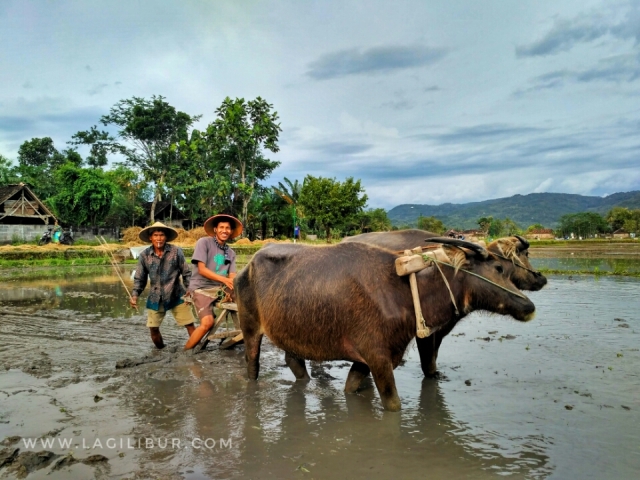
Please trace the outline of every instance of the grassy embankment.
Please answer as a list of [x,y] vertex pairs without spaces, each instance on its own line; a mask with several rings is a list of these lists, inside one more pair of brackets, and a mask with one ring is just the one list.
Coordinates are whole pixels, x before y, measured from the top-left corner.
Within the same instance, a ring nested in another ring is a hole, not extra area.
[[[50,277],[74,275],[94,275],[105,272],[105,268],[109,268],[111,263],[104,248],[96,243],[77,244],[73,246],[55,245],[38,246],[34,244],[0,246],[0,277],[16,279],[34,277]],[[596,267],[592,268],[582,267],[577,270],[540,268],[541,272],[547,274],[580,274],[640,276],[638,268],[627,269],[625,259],[632,263],[640,261],[640,240],[618,240],[590,239],[592,240],[557,241],[553,240],[533,241],[530,249],[532,258],[600,258],[613,255],[620,259],[613,270],[600,270]],[[232,246],[238,255],[237,262],[239,267],[243,267],[249,261],[253,254],[263,246],[262,242],[251,243],[247,240],[242,240]],[[137,261],[132,259],[124,259],[124,254],[130,245],[135,247],[135,243],[129,242],[125,244],[109,244],[108,249],[119,259],[119,264],[133,268]],[[188,259],[192,254],[195,241],[178,242]],[[325,244],[325,241],[303,242],[310,244]]]

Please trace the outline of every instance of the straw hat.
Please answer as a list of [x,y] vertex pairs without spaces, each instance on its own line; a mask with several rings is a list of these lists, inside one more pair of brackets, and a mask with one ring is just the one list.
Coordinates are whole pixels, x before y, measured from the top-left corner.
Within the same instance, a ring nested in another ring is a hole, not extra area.
[[205,221],[204,225],[204,229],[207,234],[212,237],[215,236],[214,228],[221,222],[229,222],[231,226],[232,230],[230,237],[232,239],[237,237],[241,234],[243,230],[243,226],[241,222],[236,218],[230,215],[224,214],[219,214],[211,217]]
[[151,243],[150,237],[154,230],[160,230],[164,232],[166,236],[166,241],[169,242],[175,240],[178,236],[178,232],[171,227],[167,226],[160,222],[155,222],[153,225],[146,227],[140,231],[139,235],[139,239],[146,243]]

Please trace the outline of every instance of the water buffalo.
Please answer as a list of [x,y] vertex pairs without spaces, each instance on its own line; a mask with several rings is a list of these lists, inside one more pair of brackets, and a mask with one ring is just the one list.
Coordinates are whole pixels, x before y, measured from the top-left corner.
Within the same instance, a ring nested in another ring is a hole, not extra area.
[[[392,371],[400,362],[409,343],[416,336],[416,318],[408,276],[398,276],[395,267],[396,254],[375,246],[355,242],[319,247],[285,244],[272,244],[260,250],[234,280],[240,322],[245,342],[249,378],[254,380],[258,378],[260,346],[264,333],[277,346],[285,351],[285,360],[297,379],[309,379],[303,359],[323,361],[345,360],[354,362],[344,387],[347,393],[355,392],[363,378],[371,372],[385,409],[396,411],[401,406]],[[461,317],[479,309],[511,316],[520,321],[528,321],[533,317],[535,308],[532,302],[518,290],[504,273],[503,263],[481,246],[452,239],[439,239],[451,263],[441,266],[442,274],[434,264],[416,273],[421,306],[426,325],[433,329],[444,327],[456,311],[443,277],[447,280]]]
[[[529,242],[521,236],[516,236],[497,239],[488,245],[487,249],[498,257],[502,264],[506,274],[518,289],[532,291],[538,291],[546,285],[547,279],[530,265],[528,256]],[[372,232],[345,238],[342,242],[356,242],[374,245],[394,251],[399,251],[425,245],[425,239],[437,237],[435,233],[417,229],[408,229],[389,232]],[[454,316],[449,324],[427,338],[417,338],[416,341],[421,360],[421,365],[423,372],[426,376],[434,376],[437,371],[437,358],[439,349],[443,339],[448,335],[460,319]]]

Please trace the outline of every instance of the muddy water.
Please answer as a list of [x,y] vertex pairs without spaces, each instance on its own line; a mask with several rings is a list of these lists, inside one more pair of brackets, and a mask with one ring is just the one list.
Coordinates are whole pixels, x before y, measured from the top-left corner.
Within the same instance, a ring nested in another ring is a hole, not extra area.
[[[283,354],[267,343],[263,348],[260,380],[247,382],[242,347],[225,352],[210,344],[208,351],[196,355],[179,353],[187,333],[168,318],[161,329],[170,348],[160,352],[152,350],[143,315],[125,309],[126,297],[116,278],[106,274],[101,278],[2,284],[0,291],[0,384],[0,449],[8,456],[18,447],[22,456],[0,470],[11,479],[30,471],[28,478],[453,478],[635,478],[640,467],[640,317],[640,280],[624,277],[552,276],[548,288],[530,295],[539,310],[536,319],[525,325],[503,317],[474,314],[463,321],[444,342],[439,355],[440,380],[423,379],[414,346],[407,351],[406,363],[395,371],[403,412],[385,413],[370,379],[358,394],[345,396],[342,390],[349,366],[345,361],[310,365],[312,381],[300,384],[283,364]],[[60,457],[35,461],[24,452],[44,450]],[[41,437],[50,444],[29,447],[24,441]],[[116,362],[130,358],[132,367],[115,369]]]

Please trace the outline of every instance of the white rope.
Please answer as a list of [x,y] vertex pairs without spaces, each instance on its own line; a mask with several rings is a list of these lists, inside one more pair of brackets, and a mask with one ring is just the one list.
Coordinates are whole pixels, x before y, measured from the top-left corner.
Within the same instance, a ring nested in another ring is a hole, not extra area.
[[[463,272],[467,273],[483,280],[499,288],[522,298],[527,298],[526,296],[518,292],[513,291],[494,282],[482,276],[464,269],[460,268],[459,270]],[[452,268],[456,268],[454,266],[445,262],[440,261],[427,256],[422,257],[427,261],[431,261],[437,264],[441,264],[449,266]]]

